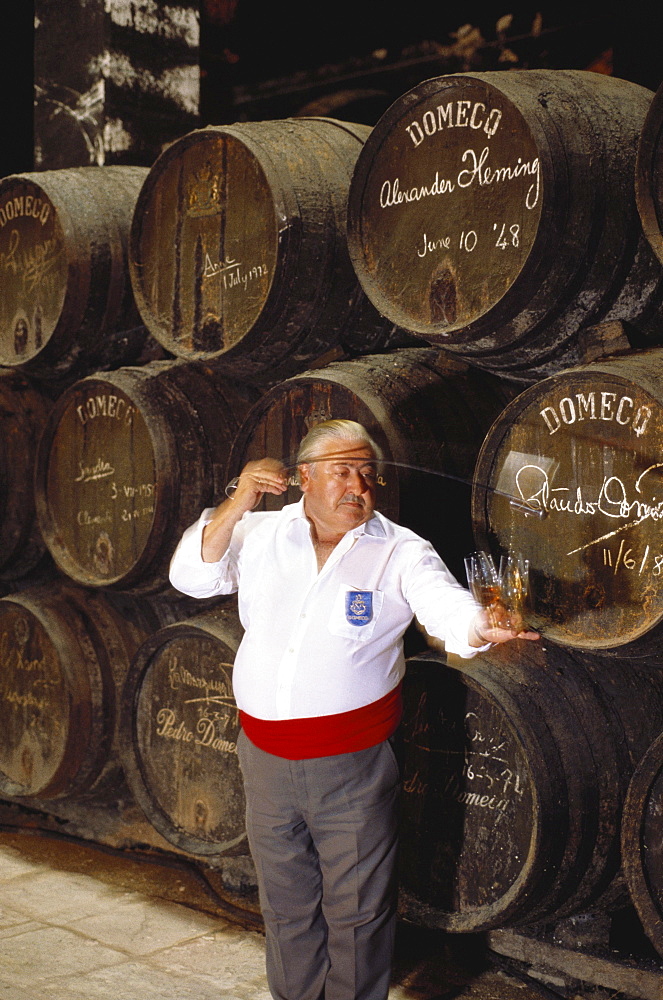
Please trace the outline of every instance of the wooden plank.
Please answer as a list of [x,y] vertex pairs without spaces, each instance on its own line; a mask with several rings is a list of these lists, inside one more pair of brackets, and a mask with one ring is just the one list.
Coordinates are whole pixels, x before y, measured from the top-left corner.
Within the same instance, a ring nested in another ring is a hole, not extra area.
[[663,1000],[663,968],[646,967],[625,958],[603,957],[578,952],[529,937],[511,930],[501,929],[487,933],[487,946],[496,953],[530,965],[537,972],[543,971],[568,976],[576,980],[619,991],[642,1000]]

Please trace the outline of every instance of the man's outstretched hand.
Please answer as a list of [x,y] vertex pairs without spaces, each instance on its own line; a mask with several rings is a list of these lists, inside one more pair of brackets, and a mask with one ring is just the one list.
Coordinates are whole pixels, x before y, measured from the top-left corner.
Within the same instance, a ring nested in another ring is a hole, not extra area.
[[520,615],[514,614],[499,602],[479,611],[472,622],[472,626],[477,642],[470,641],[471,645],[481,646],[488,643],[501,644],[515,639],[536,640],[540,638],[539,633],[528,629]]

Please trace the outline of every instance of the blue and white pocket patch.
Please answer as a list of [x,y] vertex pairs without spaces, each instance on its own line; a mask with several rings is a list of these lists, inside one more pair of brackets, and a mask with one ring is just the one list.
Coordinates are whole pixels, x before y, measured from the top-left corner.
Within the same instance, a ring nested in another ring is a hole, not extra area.
[[345,613],[346,619],[351,625],[358,626],[364,626],[371,621],[373,613],[373,595],[372,591],[355,591],[348,591],[345,596]]

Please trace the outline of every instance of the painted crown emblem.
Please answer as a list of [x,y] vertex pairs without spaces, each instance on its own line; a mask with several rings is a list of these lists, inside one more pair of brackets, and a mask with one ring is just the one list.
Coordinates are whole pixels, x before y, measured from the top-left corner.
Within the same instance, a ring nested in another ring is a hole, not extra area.
[[188,186],[188,214],[195,217],[214,215],[220,211],[219,180],[218,176],[213,173],[210,163],[207,162],[195,173]]

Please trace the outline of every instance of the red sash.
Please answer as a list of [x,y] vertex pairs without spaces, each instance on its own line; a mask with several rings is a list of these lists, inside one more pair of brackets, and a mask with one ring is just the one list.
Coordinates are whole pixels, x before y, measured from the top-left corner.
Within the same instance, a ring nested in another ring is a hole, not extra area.
[[266,720],[255,718],[240,710],[239,715],[242,727],[252,743],[267,753],[290,760],[297,760],[329,756],[367,749],[389,738],[397,728],[402,714],[402,685],[400,682],[394,689],[377,701],[354,710],[325,716],[280,720]]

